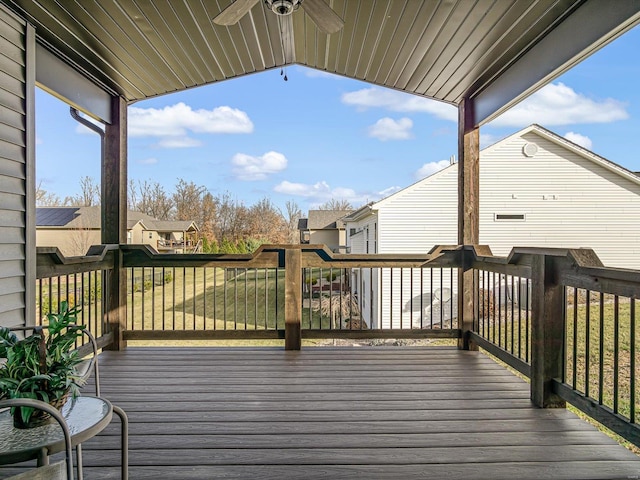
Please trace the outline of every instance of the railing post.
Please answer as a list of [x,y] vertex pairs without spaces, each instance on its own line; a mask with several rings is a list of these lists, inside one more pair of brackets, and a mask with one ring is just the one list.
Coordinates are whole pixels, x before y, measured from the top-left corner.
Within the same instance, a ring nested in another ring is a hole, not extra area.
[[301,249],[289,247],[285,249],[285,350],[301,350],[301,323],[302,301],[302,262]]
[[531,271],[532,278],[531,307],[532,312],[531,341],[531,399],[535,405],[545,408],[565,407],[565,402],[551,390],[552,379],[557,378],[561,379],[563,375],[564,313],[564,288],[558,281],[558,261],[549,255],[533,255]]
[[[126,244],[127,220],[127,105],[123,97],[112,97],[112,123],[105,126],[104,151],[102,161],[101,228],[102,244]],[[107,349],[120,350],[126,348],[126,343],[123,338],[123,332],[126,327],[126,270],[123,266],[123,257],[122,250],[114,251],[114,266],[108,281],[108,296],[106,297],[105,316],[113,333],[113,342]]]
[[[465,97],[458,108],[458,244],[463,246],[470,245],[477,245],[479,241],[479,164],[480,158],[479,135],[479,129],[474,120],[474,101]],[[464,264],[467,253],[466,248],[463,252],[462,267],[459,271],[458,280],[458,310],[459,326],[462,332],[462,336],[459,342],[459,348],[467,350],[477,350],[477,346],[470,342],[468,333],[473,329],[473,271],[465,268]]]
[[477,303],[477,291],[474,287],[474,270],[469,267],[470,260],[469,256],[474,253],[472,249],[463,248],[461,259],[461,266],[458,277],[458,319],[461,336],[458,342],[458,348],[465,350],[478,351],[478,346],[475,342],[471,341],[469,333],[473,331],[474,323],[475,306]]

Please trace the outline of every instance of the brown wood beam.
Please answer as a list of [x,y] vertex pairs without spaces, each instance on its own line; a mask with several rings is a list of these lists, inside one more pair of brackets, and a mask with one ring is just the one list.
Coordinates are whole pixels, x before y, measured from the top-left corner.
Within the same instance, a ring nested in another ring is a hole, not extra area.
[[285,252],[285,350],[301,350],[301,326],[302,304],[302,261],[301,250],[298,248],[288,248]]
[[[458,147],[458,241],[459,245],[479,245],[479,128],[474,123],[474,105],[472,100],[466,98],[459,106]],[[460,269],[458,277],[458,308],[459,326],[462,331],[462,336],[459,342],[459,348],[467,350],[477,350],[477,345],[470,341],[469,334],[473,328],[474,301],[473,276],[473,270]]]
[[[127,105],[122,97],[113,97],[112,102],[112,124],[106,124],[104,152],[102,162],[101,203],[101,235],[103,244],[126,244],[127,218]],[[106,287],[105,321],[109,324],[110,330],[113,334],[113,342],[107,349],[120,350],[126,348],[126,343],[123,337],[123,332],[126,327],[126,269],[123,264],[123,252],[119,250],[114,253],[113,271],[104,274],[103,283]]]
[[563,363],[564,315],[564,288],[558,280],[558,259],[545,255],[535,255],[532,260],[532,282],[531,303],[532,315],[531,338],[531,399],[535,405],[544,408],[565,406],[564,400],[553,392],[553,379],[561,379]]

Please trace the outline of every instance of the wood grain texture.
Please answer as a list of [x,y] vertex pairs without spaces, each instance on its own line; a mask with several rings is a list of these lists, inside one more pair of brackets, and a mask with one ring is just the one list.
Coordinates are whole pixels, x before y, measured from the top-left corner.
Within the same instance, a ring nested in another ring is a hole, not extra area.
[[[538,409],[530,402],[528,385],[480,352],[460,351],[454,348],[362,347],[356,348],[310,347],[298,352],[274,348],[152,348],[130,347],[123,351],[109,351],[100,355],[102,394],[127,412],[130,423],[130,479],[298,479],[340,479],[345,478],[401,479],[587,479],[632,478],[640,472],[640,459],[565,409]],[[101,435],[83,445],[85,479],[119,479],[119,426],[116,419]],[[22,469],[2,467],[0,478]]]

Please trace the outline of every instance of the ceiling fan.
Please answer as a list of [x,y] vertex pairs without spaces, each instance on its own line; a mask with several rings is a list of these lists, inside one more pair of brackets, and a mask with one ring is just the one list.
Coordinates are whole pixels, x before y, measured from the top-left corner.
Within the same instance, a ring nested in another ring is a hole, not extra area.
[[305,12],[322,32],[329,34],[334,33],[343,28],[344,22],[331,8],[324,0],[237,0],[236,0],[213,19],[214,23],[221,25],[231,25],[235,24],[259,2],[264,1],[267,7],[277,15],[282,16],[286,16],[291,14],[301,6]]

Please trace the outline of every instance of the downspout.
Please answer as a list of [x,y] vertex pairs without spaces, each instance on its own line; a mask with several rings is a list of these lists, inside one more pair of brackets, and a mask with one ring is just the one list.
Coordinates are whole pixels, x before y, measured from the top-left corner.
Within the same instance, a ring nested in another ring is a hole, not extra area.
[[84,126],[95,132],[99,135],[101,139],[100,143],[101,149],[101,165],[105,164],[104,163],[105,147],[105,134],[104,130],[97,125],[89,121],[85,118],[80,115],[77,109],[70,107],[70,113],[73,118]]
[[[100,127],[81,116],[78,110],[73,107],[70,107],[70,116],[78,122],[96,133],[100,136],[100,151],[101,169],[103,169],[105,164],[105,131]],[[104,225],[102,198],[104,190],[104,175],[101,171],[101,189],[100,193],[101,199],[101,225]]]

